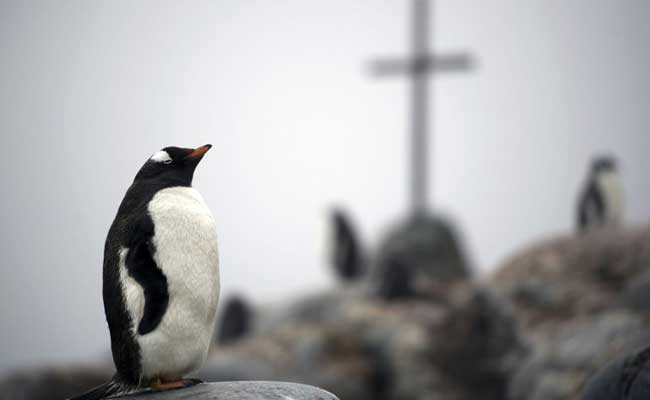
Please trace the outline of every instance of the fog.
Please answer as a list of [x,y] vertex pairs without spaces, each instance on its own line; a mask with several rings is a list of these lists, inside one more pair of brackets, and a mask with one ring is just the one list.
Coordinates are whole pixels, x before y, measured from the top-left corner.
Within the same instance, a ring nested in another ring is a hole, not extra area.
[[[262,304],[335,284],[322,260],[321,218],[332,203],[344,206],[355,219],[368,247],[376,244],[385,229],[404,214],[407,206],[407,84],[403,78],[376,79],[367,71],[370,61],[380,56],[406,56],[408,2],[375,0],[170,2],[150,1],[38,1],[4,0],[0,3],[0,92],[2,252],[0,370],[45,363],[93,360],[108,351],[109,341],[101,300],[101,268],[105,235],[123,195],[144,160],[167,145],[194,147],[210,142],[214,146],[199,167],[193,181],[214,213],[219,230],[223,295],[240,291]],[[605,152],[619,157],[626,191],[628,224],[643,224],[650,220],[650,157],[650,89],[648,48],[650,3],[643,1],[504,1],[439,1],[436,5],[434,41],[437,51],[462,50],[471,52],[479,64],[472,73],[436,77],[431,180],[433,209],[453,219],[461,230],[475,269],[483,274],[531,241],[573,229],[575,198],[593,155]]]

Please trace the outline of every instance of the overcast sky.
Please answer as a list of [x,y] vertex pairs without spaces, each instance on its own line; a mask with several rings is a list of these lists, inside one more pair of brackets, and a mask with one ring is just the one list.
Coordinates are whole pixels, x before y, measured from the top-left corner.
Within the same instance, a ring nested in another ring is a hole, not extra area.
[[[2,249],[0,370],[43,362],[91,360],[107,350],[109,340],[101,303],[101,268],[104,239],[122,196],[142,163],[158,149],[170,145],[192,147],[211,142],[214,146],[197,170],[194,182],[218,220],[223,293],[243,292],[259,303],[290,297],[334,284],[320,257],[320,220],[328,204],[343,204],[355,218],[367,244],[374,245],[386,227],[404,214],[406,206],[407,87],[403,78],[376,80],[367,73],[368,62],[378,56],[400,56],[407,52],[407,2],[400,0],[240,0],[167,2],[155,1],[47,1],[1,0],[0,7],[0,115],[2,179]],[[592,155],[606,151],[621,160],[627,199],[627,220],[632,225],[650,221],[650,132],[650,56],[650,1],[503,0],[487,2],[438,1],[434,42],[439,51],[466,50],[474,53],[480,66],[474,73],[440,77],[435,83],[435,128],[432,202],[435,209],[457,221],[476,270],[487,271],[530,242],[572,229],[575,197]]]

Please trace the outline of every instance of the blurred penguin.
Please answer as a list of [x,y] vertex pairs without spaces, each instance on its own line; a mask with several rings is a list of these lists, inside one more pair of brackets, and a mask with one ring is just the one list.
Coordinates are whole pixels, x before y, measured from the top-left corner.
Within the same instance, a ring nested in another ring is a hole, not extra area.
[[580,196],[578,206],[577,225],[579,232],[584,232],[592,228],[609,224],[618,224],[622,222],[624,209],[624,204],[622,184],[617,170],[616,161],[610,157],[599,157],[594,160],[584,189]]
[[415,293],[414,281],[415,277],[415,271],[403,257],[399,257],[394,255],[381,262],[377,294],[382,300],[391,301],[401,300],[414,297]]
[[360,278],[365,273],[365,265],[361,248],[356,231],[347,215],[341,209],[334,209],[330,215],[328,223],[329,232],[328,239],[328,260],[337,276],[344,282],[351,282]]
[[252,312],[251,308],[244,298],[239,296],[231,296],[226,303],[219,322],[217,337],[217,343],[223,345],[230,344],[249,335],[252,327]]

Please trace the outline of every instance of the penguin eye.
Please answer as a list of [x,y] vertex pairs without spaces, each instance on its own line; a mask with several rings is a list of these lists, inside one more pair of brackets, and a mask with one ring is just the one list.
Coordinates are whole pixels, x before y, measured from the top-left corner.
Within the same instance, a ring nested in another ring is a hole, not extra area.
[[163,163],[166,164],[171,164],[172,162],[172,160],[170,159],[166,160],[164,160]]

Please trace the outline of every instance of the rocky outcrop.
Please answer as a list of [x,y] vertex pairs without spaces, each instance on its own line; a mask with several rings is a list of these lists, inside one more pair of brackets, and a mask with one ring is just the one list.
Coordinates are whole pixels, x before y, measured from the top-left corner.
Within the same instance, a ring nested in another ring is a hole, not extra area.
[[452,281],[469,279],[471,274],[465,258],[460,240],[452,224],[437,216],[429,215],[420,215],[408,219],[394,226],[388,233],[380,244],[372,279],[380,296],[387,299],[405,297],[427,291],[434,284],[445,284]]
[[650,228],[629,231],[617,228],[606,228],[578,236],[553,239],[522,252],[496,271],[490,280],[490,285],[497,293],[510,301],[522,329],[531,336],[547,337],[561,324],[581,317],[589,317],[617,308],[643,310],[650,309],[650,297],[645,290],[650,288]]
[[534,348],[534,352],[520,367],[510,384],[510,400],[573,400],[581,399],[585,384],[593,374],[610,361],[650,343],[650,334],[647,330],[647,319],[626,311],[613,311],[589,318],[568,322],[562,326],[552,340],[548,340]]
[[611,227],[593,231],[581,236],[558,238],[536,246],[519,254],[497,271],[490,279],[490,286],[512,305],[519,329],[531,350],[530,354],[510,383],[510,398],[517,400],[559,399],[566,400],[581,399],[586,381],[609,361],[650,344],[650,332],[646,329],[650,314],[650,276],[650,229],[624,230]]
[[514,329],[514,322],[503,304],[488,292],[466,282],[448,286],[444,299],[419,297],[402,301],[386,302],[372,297],[342,296],[320,321],[314,318],[287,320],[273,329],[252,336],[233,345],[218,348],[207,362],[203,377],[210,380],[233,379],[233,365],[243,372],[242,378],[248,378],[248,371],[255,370],[259,379],[291,380],[320,386],[346,399],[413,399],[425,397],[446,399],[503,398],[509,377],[524,351]]
[[584,391],[582,400],[645,400],[650,398],[650,347],[646,347],[638,351],[633,352],[610,363],[591,378]]
[[[580,236],[569,236],[544,242],[516,255],[480,285],[472,280],[455,241],[453,232],[434,219],[410,221],[393,231],[380,251],[373,273],[366,281],[315,294],[278,307],[257,309],[246,303],[246,313],[236,313],[233,331],[215,347],[198,376],[206,381],[265,380],[298,382],[325,388],[345,400],[444,399],[581,400],[586,382],[605,364],[627,353],[633,355],[650,342],[650,332],[646,328],[650,319],[650,228],[629,231],[615,228],[596,230]],[[79,393],[110,378],[108,369],[45,370],[11,376],[0,384],[0,396],[9,394],[11,399],[51,399]],[[621,376],[620,368],[630,357],[603,370],[588,387],[596,393]],[[642,384],[650,372],[644,365],[633,375]],[[206,390],[205,395],[212,396],[210,384],[187,390]]]

